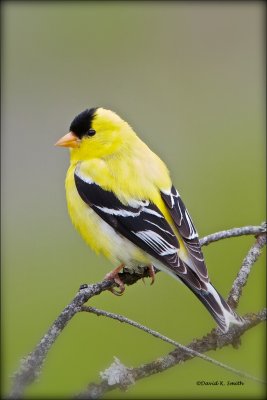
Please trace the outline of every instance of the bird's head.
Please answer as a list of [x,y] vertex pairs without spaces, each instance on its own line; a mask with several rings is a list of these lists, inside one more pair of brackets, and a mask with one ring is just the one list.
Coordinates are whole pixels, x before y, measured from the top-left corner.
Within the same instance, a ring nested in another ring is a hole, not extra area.
[[93,158],[100,158],[109,156],[118,152],[128,140],[129,136],[134,137],[135,135],[130,126],[115,113],[109,110],[102,108],[90,108],[92,109],[87,109],[76,116],[71,123],[69,130],[71,131],[61,138],[56,144],[56,146],[71,147],[71,157],[77,161],[87,160]]

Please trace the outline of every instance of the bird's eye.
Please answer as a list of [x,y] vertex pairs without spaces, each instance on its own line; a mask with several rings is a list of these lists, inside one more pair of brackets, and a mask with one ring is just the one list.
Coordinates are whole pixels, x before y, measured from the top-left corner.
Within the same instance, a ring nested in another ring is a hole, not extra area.
[[93,129],[89,129],[87,133],[88,136],[94,136],[96,133],[97,132]]

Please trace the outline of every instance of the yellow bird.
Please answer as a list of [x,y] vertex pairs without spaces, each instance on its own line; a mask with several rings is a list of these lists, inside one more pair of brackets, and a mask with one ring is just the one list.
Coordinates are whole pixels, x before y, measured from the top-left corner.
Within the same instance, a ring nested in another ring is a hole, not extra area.
[[106,275],[106,279],[114,279],[120,288],[120,293],[124,292],[124,286],[118,275],[120,270],[136,271],[148,266],[153,284],[155,274],[154,267],[167,273],[186,285],[206,307],[218,324],[222,331],[227,331],[231,323],[242,324],[242,319],[235,314],[210,282],[200,245],[198,235],[191,218],[178,192],[173,185],[166,165],[136,134],[129,124],[112,111],[102,108],[91,108],[84,111],[75,117],[70,126],[70,132],[61,138],[55,145],[70,148],[70,164],[65,181],[68,210],[72,222],[89,246],[97,253],[101,253],[117,266],[113,271]]

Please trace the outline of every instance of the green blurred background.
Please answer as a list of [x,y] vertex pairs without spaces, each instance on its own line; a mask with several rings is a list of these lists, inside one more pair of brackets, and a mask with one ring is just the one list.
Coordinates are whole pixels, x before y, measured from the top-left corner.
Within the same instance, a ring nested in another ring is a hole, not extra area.
[[[64,180],[69,158],[67,150],[54,147],[54,143],[66,132],[73,117],[87,107],[102,106],[114,110],[130,123],[147,144],[167,162],[174,182],[188,207],[201,236],[230,227],[261,223],[265,217],[265,85],[263,40],[264,4],[260,2],[219,3],[185,2],[35,2],[6,2],[2,4],[2,283],[2,344],[3,394],[8,392],[12,374],[18,366],[19,360],[33,348],[65,305],[70,301],[81,283],[99,281],[112,268],[108,261],[93,254],[71,225],[66,209]],[[48,355],[40,380],[28,389],[27,398],[68,397],[80,391],[113,361],[115,355],[128,366],[137,366],[166,354],[172,347],[131,327],[91,315],[82,314],[75,317],[59,338]],[[188,290],[161,272],[152,288],[140,282],[129,288],[121,299],[106,293],[91,300],[91,305],[128,316],[184,344],[208,332],[215,325],[210,315]],[[196,359],[140,382],[124,393],[118,391],[108,394],[106,398],[260,398],[264,396],[264,386],[245,380],[245,386],[216,387],[196,386],[197,380],[239,380],[235,375]],[[212,281],[225,297],[244,257],[254,239],[243,237],[215,243],[203,249]],[[265,332],[262,325],[244,334],[241,347],[237,350],[230,347],[208,354],[216,359],[259,377],[264,376]],[[254,267],[239,306],[239,313],[256,311],[263,307],[265,300],[264,256]]]

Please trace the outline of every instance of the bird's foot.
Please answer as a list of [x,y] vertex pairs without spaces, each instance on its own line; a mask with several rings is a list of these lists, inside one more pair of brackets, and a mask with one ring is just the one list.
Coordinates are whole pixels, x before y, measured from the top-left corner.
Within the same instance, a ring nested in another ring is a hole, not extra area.
[[[150,285],[152,285],[155,281],[155,270],[153,265],[149,265],[147,268],[148,268],[149,276],[151,279]],[[142,280],[145,285],[145,281],[143,276]]]
[[115,295],[120,296],[124,293],[125,289],[125,286],[123,282],[120,278],[118,274],[124,267],[124,265],[122,264],[116,268],[107,274],[106,274],[104,279],[107,280],[114,280],[115,283],[119,286],[119,290],[117,290],[113,287],[112,286],[109,290]]

